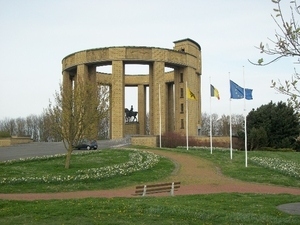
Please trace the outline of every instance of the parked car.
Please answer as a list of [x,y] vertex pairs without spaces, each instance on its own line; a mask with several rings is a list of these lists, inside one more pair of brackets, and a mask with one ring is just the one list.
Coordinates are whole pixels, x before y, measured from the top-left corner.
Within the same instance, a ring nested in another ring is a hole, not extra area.
[[96,150],[98,147],[97,141],[95,140],[89,140],[86,139],[79,141],[78,146],[77,144],[74,148],[79,150],[81,149],[94,150],[92,149]]

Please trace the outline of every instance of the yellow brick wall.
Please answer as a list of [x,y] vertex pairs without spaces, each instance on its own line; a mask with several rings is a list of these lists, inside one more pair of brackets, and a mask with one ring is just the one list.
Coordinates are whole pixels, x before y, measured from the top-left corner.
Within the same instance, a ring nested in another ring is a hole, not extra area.
[[132,136],[131,139],[131,144],[134,145],[144,146],[151,147],[157,147],[158,145],[158,136]]
[[34,141],[29,137],[18,137],[14,136],[10,138],[0,138],[0,146],[10,146],[15,144],[19,144],[30,143]]
[[131,123],[126,123],[125,126],[125,135],[132,135],[139,134],[139,123],[133,122]]

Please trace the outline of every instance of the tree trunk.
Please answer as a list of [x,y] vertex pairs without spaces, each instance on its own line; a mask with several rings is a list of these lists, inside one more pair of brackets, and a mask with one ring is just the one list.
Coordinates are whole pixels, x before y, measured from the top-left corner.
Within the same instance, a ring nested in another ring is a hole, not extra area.
[[69,146],[66,158],[65,167],[67,169],[69,169],[70,165],[71,156],[72,150],[73,152],[72,146]]

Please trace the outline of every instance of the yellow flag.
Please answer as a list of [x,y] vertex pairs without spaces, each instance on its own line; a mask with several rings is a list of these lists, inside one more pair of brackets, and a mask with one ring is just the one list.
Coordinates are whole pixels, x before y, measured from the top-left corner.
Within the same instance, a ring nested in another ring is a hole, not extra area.
[[187,98],[193,100],[197,100],[195,95],[188,87],[187,89]]

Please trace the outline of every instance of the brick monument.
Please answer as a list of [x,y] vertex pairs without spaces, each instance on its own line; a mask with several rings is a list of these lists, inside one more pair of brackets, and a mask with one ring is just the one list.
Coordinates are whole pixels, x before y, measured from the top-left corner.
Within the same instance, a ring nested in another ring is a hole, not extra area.
[[[130,46],[118,47],[112,47],[92,49],[76,52],[65,57],[62,61],[63,89],[68,88],[72,88],[72,81],[76,85],[85,85],[81,82],[76,82],[79,78],[83,80],[87,79],[100,85],[108,85],[110,88],[110,139],[119,139],[124,137],[125,123],[124,111],[125,107],[125,86],[136,86],[138,89],[138,102],[139,134],[144,136],[146,129],[146,87],[149,87],[149,100],[150,134],[155,135],[166,132],[176,132],[185,135],[188,123],[188,131],[189,136],[197,136],[201,125],[201,48],[198,43],[190,39],[182,39],[174,42],[175,46],[171,49],[158,48],[154,47],[134,47]],[[125,64],[140,64],[149,66],[149,75],[125,75]],[[112,74],[96,72],[96,67],[112,65]],[[196,100],[188,100],[186,95],[187,87],[196,96]],[[173,68],[172,72],[165,72],[165,67]],[[186,114],[186,104],[188,104],[188,116]]]

